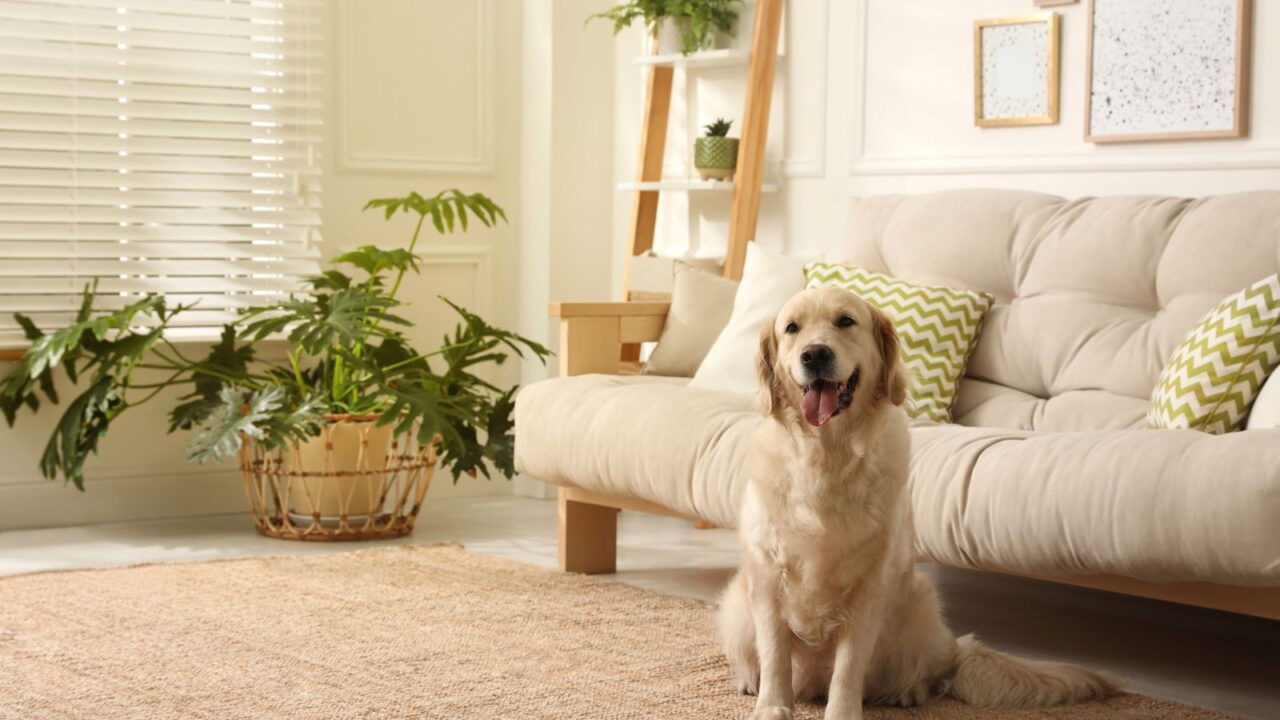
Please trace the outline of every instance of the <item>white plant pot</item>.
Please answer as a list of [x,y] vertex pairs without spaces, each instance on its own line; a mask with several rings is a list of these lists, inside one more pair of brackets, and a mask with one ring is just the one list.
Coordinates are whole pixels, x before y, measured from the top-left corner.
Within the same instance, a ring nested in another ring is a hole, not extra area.
[[689,26],[689,20],[685,18],[674,18],[662,17],[657,20],[654,31],[657,44],[657,55],[664,55],[681,54],[683,50],[683,37]]

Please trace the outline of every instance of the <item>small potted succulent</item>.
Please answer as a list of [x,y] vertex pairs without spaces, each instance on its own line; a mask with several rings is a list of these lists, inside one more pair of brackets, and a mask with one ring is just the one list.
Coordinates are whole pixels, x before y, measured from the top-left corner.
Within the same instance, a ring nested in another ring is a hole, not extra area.
[[688,55],[697,51],[724,45],[735,34],[739,7],[744,0],[628,0],[588,19],[603,18],[613,22],[615,35],[637,20],[642,20],[657,40],[657,55],[678,54]]
[[720,180],[731,179],[735,173],[740,139],[727,137],[733,121],[719,118],[714,122],[704,126],[705,136],[696,139],[694,150],[694,165],[703,180],[715,179]]
[[163,295],[144,295],[121,311],[96,311],[94,287],[86,287],[81,308],[72,324],[46,332],[22,315],[16,316],[31,342],[18,366],[0,384],[0,410],[12,427],[23,408],[36,412],[45,401],[59,404],[54,372],[62,371],[80,390],[56,424],[39,466],[49,479],[60,476],[84,490],[85,461],[121,414],[157,398],[168,387],[181,391],[170,413],[169,431],[196,430],[187,447],[188,461],[202,463],[237,458],[257,529],[268,536],[306,540],[346,540],[391,537],[410,533],[437,464],[450,469],[456,481],[461,473],[514,475],[512,422],[514,388],[498,387],[479,368],[504,362],[511,353],[545,359],[549,352],[538,343],[499,328],[441,297],[460,317],[454,331],[434,350],[415,349],[402,330],[412,324],[400,314],[399,290],[408,273],[419,272],[414,250],[426,221],[441,234],[467,228],[470,217],[488,227],[505,218],[503,210],[485,195],[449,190],[433,196],[410,195],[369,201],[365,209],[380,209],[388,220],[399,211],[416,216],[416,227],[407,247],[387,249],[366,245],[333,257],[330,269],[308,279],[302,292],[243,310],[202,358],[172,342],[163,331],[191,305],[171,306]]

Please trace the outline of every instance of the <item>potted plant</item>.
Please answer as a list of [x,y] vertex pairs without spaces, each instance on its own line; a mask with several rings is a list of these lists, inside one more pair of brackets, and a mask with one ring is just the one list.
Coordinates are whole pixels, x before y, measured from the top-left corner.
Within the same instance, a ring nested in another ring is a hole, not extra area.
[[732,121],[719,118],[704,127],[705,136],[695,139],[694,164],[703,180],[714,179],[723,180],[732,178],[735,172],[740,139],[727,137]]
[[738,8],[744,0],[627,0],[606,11],[590,17],[612,20],[615,34],[641,19],[656,39],[658,55],[679,54],[685,55],[726,43],[734,34],[738,17]]
[[[195,429],[186,451],[191,462],[204,463],[239,456],[250,502],[260,532],[295,539],[350,539],[405,534],[411,530],[436,463],[451,469],[455,482],[462,473],[513,476],[513,388],[501,388],[475,373],[480,366],[503,363],[510,352],[545,359],[549,352],[540,344],[498,328],[446,299],[461,321],[439,347],[426,352],[413,347],[401,330],[411,324],[399,314],[398,292],[407,274],[419,270],[414,250],[427,219],[441,234],[466,229],[472,216],[487,227],[506,217],[502,209],[486,196],[451,190],[427,197],[418,194],[371,200],[365,209],[381,209],[388,220],[399,211],[418,217],[408,246],[389,250],[367,245],[337,256],[321,274],[308,279],[304,293],[242,311],[203,358],[194,358],[165,337],[164,330],[191,305],[170,306],[163,295],[146,295],[120,311],[96,313],[93,286],[86,288],[74,323],[47,333],[21,314],[16,317],[31,342],[21,362],[0,385],[0,409],[11,427],[22,408],[38,411],[43,398],[57,405],[56,370],[87,387],[68,404],[43,453],[39,468],[46,478],[62,477],[84,490],[84,463],[121,413],[153,400],[166,387],[185,391],[171,410],[168,430]],[[277,338],[288,342],[270,357]]]

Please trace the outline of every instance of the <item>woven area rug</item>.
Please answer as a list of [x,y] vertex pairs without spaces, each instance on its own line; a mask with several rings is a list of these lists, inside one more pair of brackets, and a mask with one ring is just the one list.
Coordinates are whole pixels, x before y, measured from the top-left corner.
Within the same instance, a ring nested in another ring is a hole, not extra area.
[[[746,718],[754,701],[733,692],[712,631],[713,608],[706,603],[467,552],[457,546],[402,547],[311,557],[263,558],[36,574],[0,580],[0,718],[40,719],[317,718],[655,718]],[[1220,714],[1131,694],[1103,703],[1043,710],[989,710],[941,700],[915,710],[872,709],[867,716],[879,720],[991,720],[1045,718],[1219,718]],[[804,704],[796,717],[819,718],[821,707]]]

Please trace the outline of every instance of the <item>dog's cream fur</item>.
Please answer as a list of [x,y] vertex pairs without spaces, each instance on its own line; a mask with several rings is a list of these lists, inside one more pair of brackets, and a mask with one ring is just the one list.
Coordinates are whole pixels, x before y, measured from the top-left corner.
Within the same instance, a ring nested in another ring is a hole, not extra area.
[[[741,691],[759,695],[753,719],[790,719],[794,700],[827,697],[826,719],[861,719],[863,702],[910,706],[945,693],[974,705],[1040,706],[1105,697],[1117,691],[1113,683],[1094,673],[1071,665],[1015,659],[988,649],[971,637],[956,639],[944,623],[931,581],[913,570],[913,525],[907,487],[909,436],[903,410],[907,382],[893,325],[884,314],[845,290],[832,288],[807,290],[794,297],[762,333],[758,364],[763,410],[769,417],[754,437],[748,485],[741,517],[742,568],[722,596],[719,623],[722,641]],[[832,349],[831,376],[843,380],[858,370],[860,378],[848,406],[820,427],[808,424],[800,411],[803,388],[813,380],[799,358],[803,348],[817,344]]]

